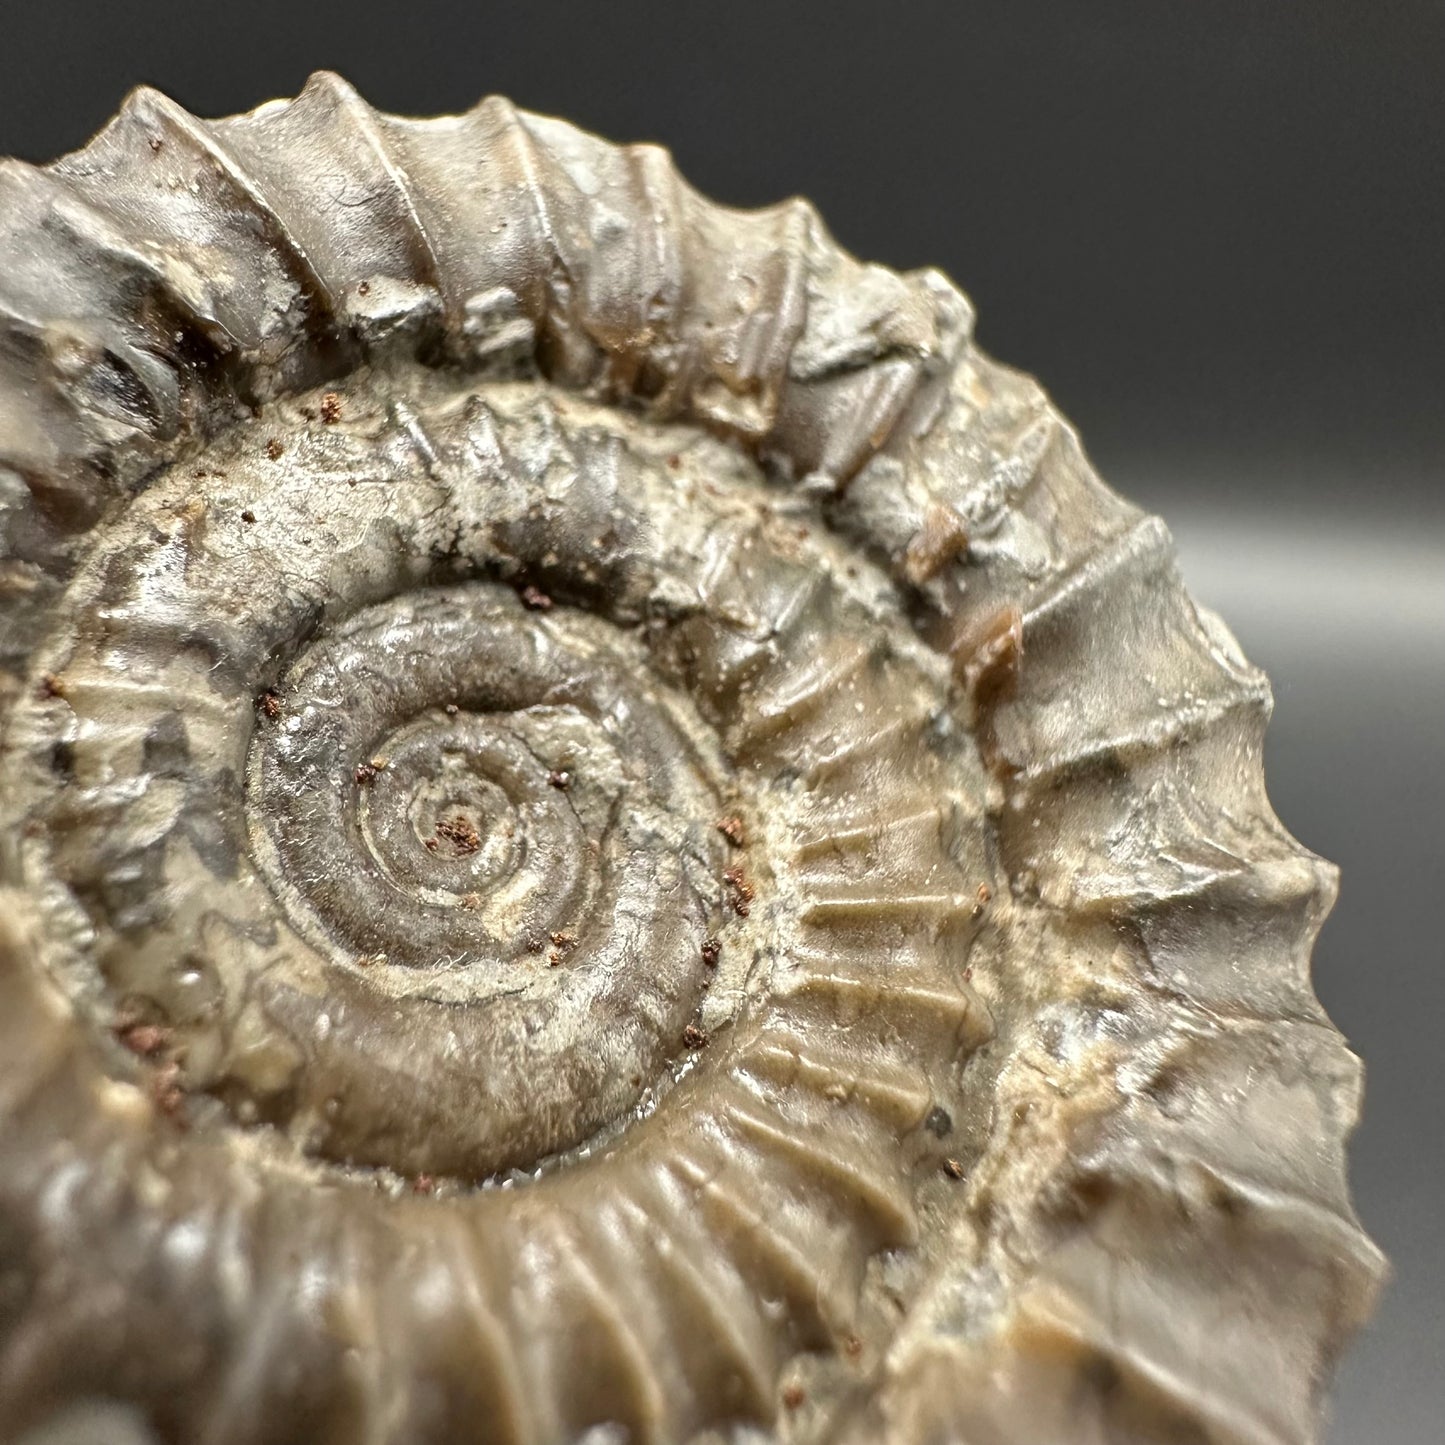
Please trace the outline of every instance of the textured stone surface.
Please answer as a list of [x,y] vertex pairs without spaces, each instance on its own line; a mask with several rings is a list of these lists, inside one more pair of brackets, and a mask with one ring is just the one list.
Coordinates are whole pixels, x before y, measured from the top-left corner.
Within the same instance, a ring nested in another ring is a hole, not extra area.
[[459,118],[396,120],[322,75],[295,101],[208,123],[145,91],[86,150],[47,167],[0,170],[0,1429],[24,1437],[242,1443],[627,1440],[1295,1443],[1312,1439],[1329,1363],[1369,1307],[1381,1265],[1349,1209],[1341,1151],[1358,1106],[1358,1068],[1309,990],[1308,953],[1335,881],[1274,819],[1259,770],[1268,685],[1180,588],[1167,531],[1106,489],[1039,388],[976,350],[967,300],[935,272],[898,276],[843,255],[804,203],[739,214],[697,198],[653,147],[619,148],[494,100]]

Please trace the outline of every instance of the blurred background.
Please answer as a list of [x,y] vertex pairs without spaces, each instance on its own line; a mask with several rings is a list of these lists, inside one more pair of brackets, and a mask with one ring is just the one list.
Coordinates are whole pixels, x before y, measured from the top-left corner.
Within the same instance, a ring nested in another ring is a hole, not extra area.
[[1445,847],[1445,78],[1445,5],[1436,0],[1198,0],[1193,3],[784,3],[619,3],[313,4],[8,1],[0,6],[0,152],[39,162],[82,144],[137,82],[153,83],[199,114],[219,116],[297,91],[313,68],[341,70],[374,105],[412,114],[463,109],[490,91],[613,137],[664,141],[694,185],[739,206],[806,193],[851,250],[895,267],[939,265],[974,297],[984,348],[1042,377],[1111,484],[1170,521],[1195,595],[1221,611],[1277,690],[1266,766],[1278,813],[1304,843],[1343,866],[1342,898],[1316,952],[1317,991],[1368,1067],[1366,1114],[1352,1151],[1359,1212],[1396,1269],[1376,1322],[1345,1359],[1337,1377],[1330,1445],[1429,1445],[1445,1433],[1445,1043]]

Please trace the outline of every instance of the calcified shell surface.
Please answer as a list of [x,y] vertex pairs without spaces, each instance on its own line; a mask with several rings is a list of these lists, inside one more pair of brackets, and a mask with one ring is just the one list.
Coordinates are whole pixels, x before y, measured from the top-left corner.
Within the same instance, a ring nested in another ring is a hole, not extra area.
[[843,254],[805,203],[737,213],[698,198],[654,147],[617,147],[492,99],[461,118],[396,120],[321,75],[295,101],[208,123],[145,91],[87,149],[46,168],[0,168],[0,1433],[232,1445],[627,1441],[1298,1442],[1313,1438],[1322,1379],[1371,1299],[1380,1264],[1348,1207],[1341,1147],[1357,1110],[1358,1068],[1310,993],[1307,958],[1334,876],[1277,825],[1260,778],[1267,684],[1180,588],[1167,531],[1103,487],[1040,389],[973,346],[968,302],[937,273],[896,275]]

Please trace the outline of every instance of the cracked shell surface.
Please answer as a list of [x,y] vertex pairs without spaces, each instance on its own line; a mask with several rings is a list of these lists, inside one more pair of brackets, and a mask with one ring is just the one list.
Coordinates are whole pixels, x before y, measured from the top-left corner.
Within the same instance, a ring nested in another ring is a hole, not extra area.
[[1180,587],[1167,531],[1104,487],[1040,389],[975,348],[968,302],[936,272],[896,275],[843,254],[804,202],[739,213],[697,197],[656,147],[618,147],[492,99],[459,118],[398,120],[322,74],[295,100],[209,123],[144,90],[88,148],[45,168],[0,164],[0,1436],[274,1445],[284,1442],[1190,1442],[1266,1445],[1313,1440],[1329,1364],[1369,1309],[1382,1266],[1348,1205],[1342,1148],[1358,1109],[1359,1069],[1310,992],[1307,957],[1335,881],[1273,818],[1259,768],[1268,685]]

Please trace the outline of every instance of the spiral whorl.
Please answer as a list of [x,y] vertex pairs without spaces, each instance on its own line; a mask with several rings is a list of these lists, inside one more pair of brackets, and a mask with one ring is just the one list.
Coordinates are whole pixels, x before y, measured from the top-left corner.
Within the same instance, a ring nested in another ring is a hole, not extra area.
[[348,965],[323,1000],[272,1001],[273,1019],[291,1010],[314,1032],[324,1009],[327,1055],[348,1060],[325,1126],[325,1153],[406,1170],[483,1176],[531,1166],[616,1119],[664,1076],[698,1007],[707,973],[702,952],[719,914],[723,842],[714,827],[723,805],[675,708],[636,682],[638,659],[580,616],[530,614],[509,589],[483,584],[425,593],[368,609],[309,650],[280,682],[278,718],[257,732],[250,802],[264,829],[271,884],[302,934]]

